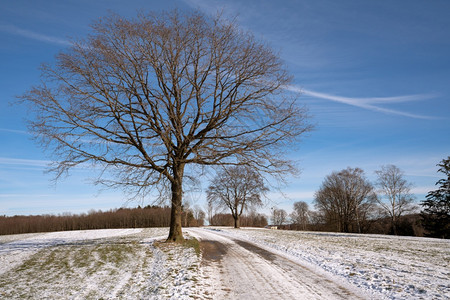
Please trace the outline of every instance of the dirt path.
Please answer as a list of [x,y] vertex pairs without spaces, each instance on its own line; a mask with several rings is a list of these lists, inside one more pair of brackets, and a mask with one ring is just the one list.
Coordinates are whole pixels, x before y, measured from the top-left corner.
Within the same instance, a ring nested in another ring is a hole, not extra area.
[[248,242],[234,239],[209,230],[201,229],[188,229],[191,234],[201,240],[205,276],[209,277],[214,293],[214,299],[345,299],[366,299],[362,296],[358,295],[336,282],[288,259],[275,254]]

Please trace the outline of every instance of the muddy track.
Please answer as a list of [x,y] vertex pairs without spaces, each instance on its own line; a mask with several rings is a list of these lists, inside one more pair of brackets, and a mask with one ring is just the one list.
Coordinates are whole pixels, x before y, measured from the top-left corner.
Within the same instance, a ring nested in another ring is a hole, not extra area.
[[366,299],[362,296],[357,295],[342,285],[295,262],[245,241],[233,239],[211,231],[202,229],[190,230],[191,234],[198,237],[201,241],[204,268],[208,270],[211,275],[211,280],[216,280],[215,289],[215,298],[220,299],[340,299]]

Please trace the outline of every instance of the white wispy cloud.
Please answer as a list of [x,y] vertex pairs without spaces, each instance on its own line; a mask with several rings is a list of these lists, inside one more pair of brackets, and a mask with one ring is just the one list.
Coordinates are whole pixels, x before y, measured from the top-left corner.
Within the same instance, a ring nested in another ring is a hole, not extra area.
[[0,165],[12,165],[19,166],[38,167],[47,167],[51,162],[52,161],[42,160],[22,159],[13,158],[1,157],[0,158]]
[[285,88],[291,91],[301,93],[313,97],[327,100],[345,104],[361,108],[383,113],[390,114],[399,115],[412,118],[421,119],[435,119],[435,117],[411,113],[377,106],[374,104],[390,104],[403,102],[420,101],[429,99],[436,96],[432,94],[422,94],[410,95],[391,97],[377,97],[357,98],[340,96],[323,93],[301,88],[296,86],[291,85]]
[[21,36],[27,38],[32,39],[43,42],[55,44],[59,45],[68,46],[72,45],[73,44],[69,41],[61,38],[48,35],[39,33],[29,30],[17,27],[18,26],[12,25],[0,25],[0,31],[6,32],[15,35]]
[[292,200],[297,200],[295,201],[301,200],[305,200],[313,199],[314,197],[315,191],[311,190],[295,190],[291,191],[285,192],[281,196],[280,193],[274,192],[269,192],[267,195],[269,199],[274,199],[278,201],[283,199],[283,201],[287,199]]
[[47,198],[53,195],[51,194],[44,194],[26,193],[2,193],[4,194],[0,194],[0,198],[5,198],[9,199],[14,198],[31,198],[29,197],[36,198]]
[[16,133],[17,134],[29,135],[30,133],[26,131],[22,130],[18,130],[5,128],[0,128],[0,132]]

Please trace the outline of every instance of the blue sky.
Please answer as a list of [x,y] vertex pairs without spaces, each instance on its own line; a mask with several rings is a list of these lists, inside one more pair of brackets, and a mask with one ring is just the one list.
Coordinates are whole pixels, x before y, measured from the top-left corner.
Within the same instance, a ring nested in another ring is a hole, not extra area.
[[[113,209],[124,205],[136,206],[143,201],[127,202],[127,197],[119,190],[100,190],[88,182],[92,170],[78,169],[64,180],[54,183],[52,174],[44,173],[50,157],[32,141],[24,120],[28,114],[25,106],[10,104],[16,102],[15,98],[40,81],[38,66],[44,62],[52,62],[57,53],[70,45],[70,38],[84,38],[89,32],[89,24],[111,11],[130,17],[143,10],[198,9],[208,14],[215,14],[219,9],[227,16],[236,17],[238,24],[271,45],[285,61],[294,78],[291,91],[301,93],[298,102],[308,107],[315,130],[306,136],[290,155],[299,162],[302,172],[301,177],[290,179],[290,184],[283,189],[285,198],[274,191],[269,195],[271,201],[262,211],[267,213],[273,205],[290,211],[294,201],[312,202],[314,193],[326,175],[350,166],[362,168],[370,180],[375,180],[374,171],[386,164],[394,164],[404,171],[407,179],[413,184],[417,200],[422,200],[438,179],[436,163],[450,155],[450,34],[450,1],[359,1],[318,0],[314,1],[251,1],[171,0],[167,1],[111,0],[35,1],[3,0],[0,4],[0,215],[59,213],[66,212],[79,213],[94,209]],[[201,193],[190,197],[193,204],[203,205]],[[150,204],[151,199],[144,199],[144,204]]]

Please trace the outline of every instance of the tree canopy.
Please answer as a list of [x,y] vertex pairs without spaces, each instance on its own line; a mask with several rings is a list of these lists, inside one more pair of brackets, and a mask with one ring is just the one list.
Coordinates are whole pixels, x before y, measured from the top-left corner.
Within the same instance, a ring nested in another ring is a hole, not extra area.
[[55,64],[42,65],[42,83],[32,88],[21,97],[28,102],[35,114],[30,120],[30,128],[40,143],[54,155],[54,170],[58,176],[77,166],[91,164],[99,173],[97,182],[112,187],[120,187],[144,195],[157,186],[169,188],[172,207],[169,241],[183,240],[181,229],[181,213],[184,178],[192,171],[191,166],[207,166],[224,164],[245,165],[269,174],[295,173],[295,167],[284,154],[301,135],[311,128],[306,122],[306,113],[286,89],[291,79],[281,59],[269,46],[221,17],[209,18],[199,12],[185,13],[176,10],[171,12],[141,14],[132,20],[113,15],[101,19],[92,26],[92,32],[87,38],[72,42],[73,46],[57,55]]

